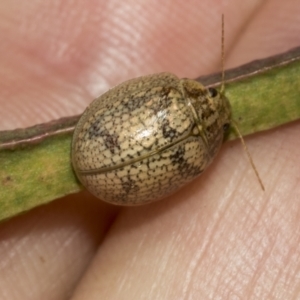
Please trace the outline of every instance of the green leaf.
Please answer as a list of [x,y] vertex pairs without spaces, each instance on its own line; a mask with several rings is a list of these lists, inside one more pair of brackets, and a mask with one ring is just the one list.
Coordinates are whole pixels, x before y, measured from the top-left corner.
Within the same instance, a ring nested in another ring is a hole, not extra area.
[[[82,188],[76,178],[72,169],[70,156],[72,132],[79,116],[70,117],[24,129],[0,132],[0,220],[5,219],[51,201],[68,194],[77,192]],[[231,101],[233,118],[238,124],[240,131],[244,135],[270,129],[295,120],[300,119],[300,48],[295,48],[286,53],[269,58],[253,62],[231,70],[226,71],[226,95]],[[199,81],[208,86],[220,86],[220,73],[199,78]],[[233,139],[237,137],[233,129],[226,139]]]

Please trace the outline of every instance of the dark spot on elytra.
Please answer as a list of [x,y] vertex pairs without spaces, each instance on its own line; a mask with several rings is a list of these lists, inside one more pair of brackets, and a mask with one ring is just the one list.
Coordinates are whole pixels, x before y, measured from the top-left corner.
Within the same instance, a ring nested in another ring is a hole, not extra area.
[[175,153],[169,156],[173,165],[177,166],[177,168],[183,178],[193,178],[203,172],[203,170],[198,166],[188,163],[184,156],[185,156],[185,150],[184,146],[178,146],[178,147]]
[[[154,94],[152,91],[153,88],[149,88],[149,89],[144,91],[143,95],[139,96],[133,95],[129,96],[128,100],[123,102],[122,101],[122,106],[128,110],[130,112],[140,108],[145,105],[146,102],[152,98],[157,96],[157,94]],[[169,104],[167,100],[168,100],[168,96],[172,88],[170,87],[163,87],[161,91],[159,92],[160,100],[163,100],[164,104],[164,106],[168,106]],[[161,101],[157,101],[159,102],[155,102],[151,108],[156,113],[161,110]]]
[[122,182],[122,186],[123,190],[127,196],[129,194],[132,192],[136,192],[140,189],[139,188],[135,181],[133,180],[128,176],[126,179],[128,180]]
[[120,149],[120,146],[118,142],[118,135],[114,134],[116,133],[111,134],[107,129],[101,129],[97,127],[98,124],[94,125],[90,127],[89,134],[89,139],[92,139],[100,137],[104,140],[104,143],[107,149],[109,149],[112,154],[114,154],[116,149]]
[[153,104],[148,108],[152,110],[150,111],[153,111],[153,115],[156,115],[161,113],[161,112],[166,110],[172,103],[172,99],[169,95],[172,89],[172,87],[163,87],[159,94],[155,95],[155,97],[159,97],[157,101],[153,102]]
[[122,102],[122,106],[127,109],[127,111],[131,112],[143,106],[147,100],[148,98],[146,93],[145,92],[144,96],[137,97],[133,95],[131,95],[127,101]]
[[179,146],[174,154],[170,155],[170,159],[171,159],[173,165],[183,165],[185,163],[184,154],[185,156],[185,151],[184,147],[180,146]]
[[173,128],[170,125],[170,123],[168,119],[164,119],[162,123],[162,131],[164,138],[169,139],[172,141],[177,135],[177,131]]
[[104,134],[103,137],[105,144],[105,145],[114,155],[115,151],[115,148],[120,149],[120,147],[118,143],[118,136],[114,134],[110,135],[111,134]]

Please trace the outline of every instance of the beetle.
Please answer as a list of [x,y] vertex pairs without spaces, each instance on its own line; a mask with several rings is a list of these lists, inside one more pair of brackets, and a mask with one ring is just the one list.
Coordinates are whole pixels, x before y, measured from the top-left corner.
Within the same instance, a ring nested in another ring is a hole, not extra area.
[[92,194],[109,203],[120,205],[140,205],[161,199],[173,193],[202,173],[210,164],[217,154],[222,144],[224,133],[230,125],[231,112],[230,103],[223,93],[213,88],[207,88],[197,81],[185,78],[181,79],[170,73],[160,73],[132,79],[118,85],[97,98],[90,104],[81,117],[75,129],[72,144],[72,159],[73,167],[80,181]]

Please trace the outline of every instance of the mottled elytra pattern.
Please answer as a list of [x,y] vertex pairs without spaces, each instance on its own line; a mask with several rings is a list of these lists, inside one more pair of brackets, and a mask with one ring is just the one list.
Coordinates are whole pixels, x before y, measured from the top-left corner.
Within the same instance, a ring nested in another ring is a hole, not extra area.
[[72,160],[74,169],[79,179],[88,190],[101,199],[108,202],[121,205],[139,205],[160,199],[172,193],[202,173],[216,155],[221,145],[223,138],[224,125],[230,123],[230,105],[225,96],[208,90],[198,82],[188,79],[179,79],[170,73],[162,73],[142,77],[130,80],[121,84],[94,100],[81,117],[75,129],[72,146]]

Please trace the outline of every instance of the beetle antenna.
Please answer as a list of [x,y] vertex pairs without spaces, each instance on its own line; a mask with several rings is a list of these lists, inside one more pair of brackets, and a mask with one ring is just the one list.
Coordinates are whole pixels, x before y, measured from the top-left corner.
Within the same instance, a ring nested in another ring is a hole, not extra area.
[[224,61],[225,52],[224,45],[224,14],[222,14],[222,23],[221,28],[222,26],[221,39],[221,67],[222,73],[221,82],[221,86],[220,93],[223,94],[224,94],[225,90],[225,78]]
[[[236,122],[234,120],[230,120],[233,125],[237,134],[240,139],[249,161],[263,191],[265,191],[265,188],[260,177],[247,146],[241,134]],[[220,94],[224,94],[225,90],[225,77],[224,58],[225,54],[224,37],[224,14],[222,14],[222,19],[221,46],[221,71],[222,69],[221,78],[221,83]]]
[[264,186],[263,184],[256,167],[253,161],[249,151],[245,142],[238,128],[237,123],[233,120],[231,120],[232,124],[233,124],[236,131],[240,139],[246,153],[249,161],[255,173],[261,187],[264,192],[265,190]]

